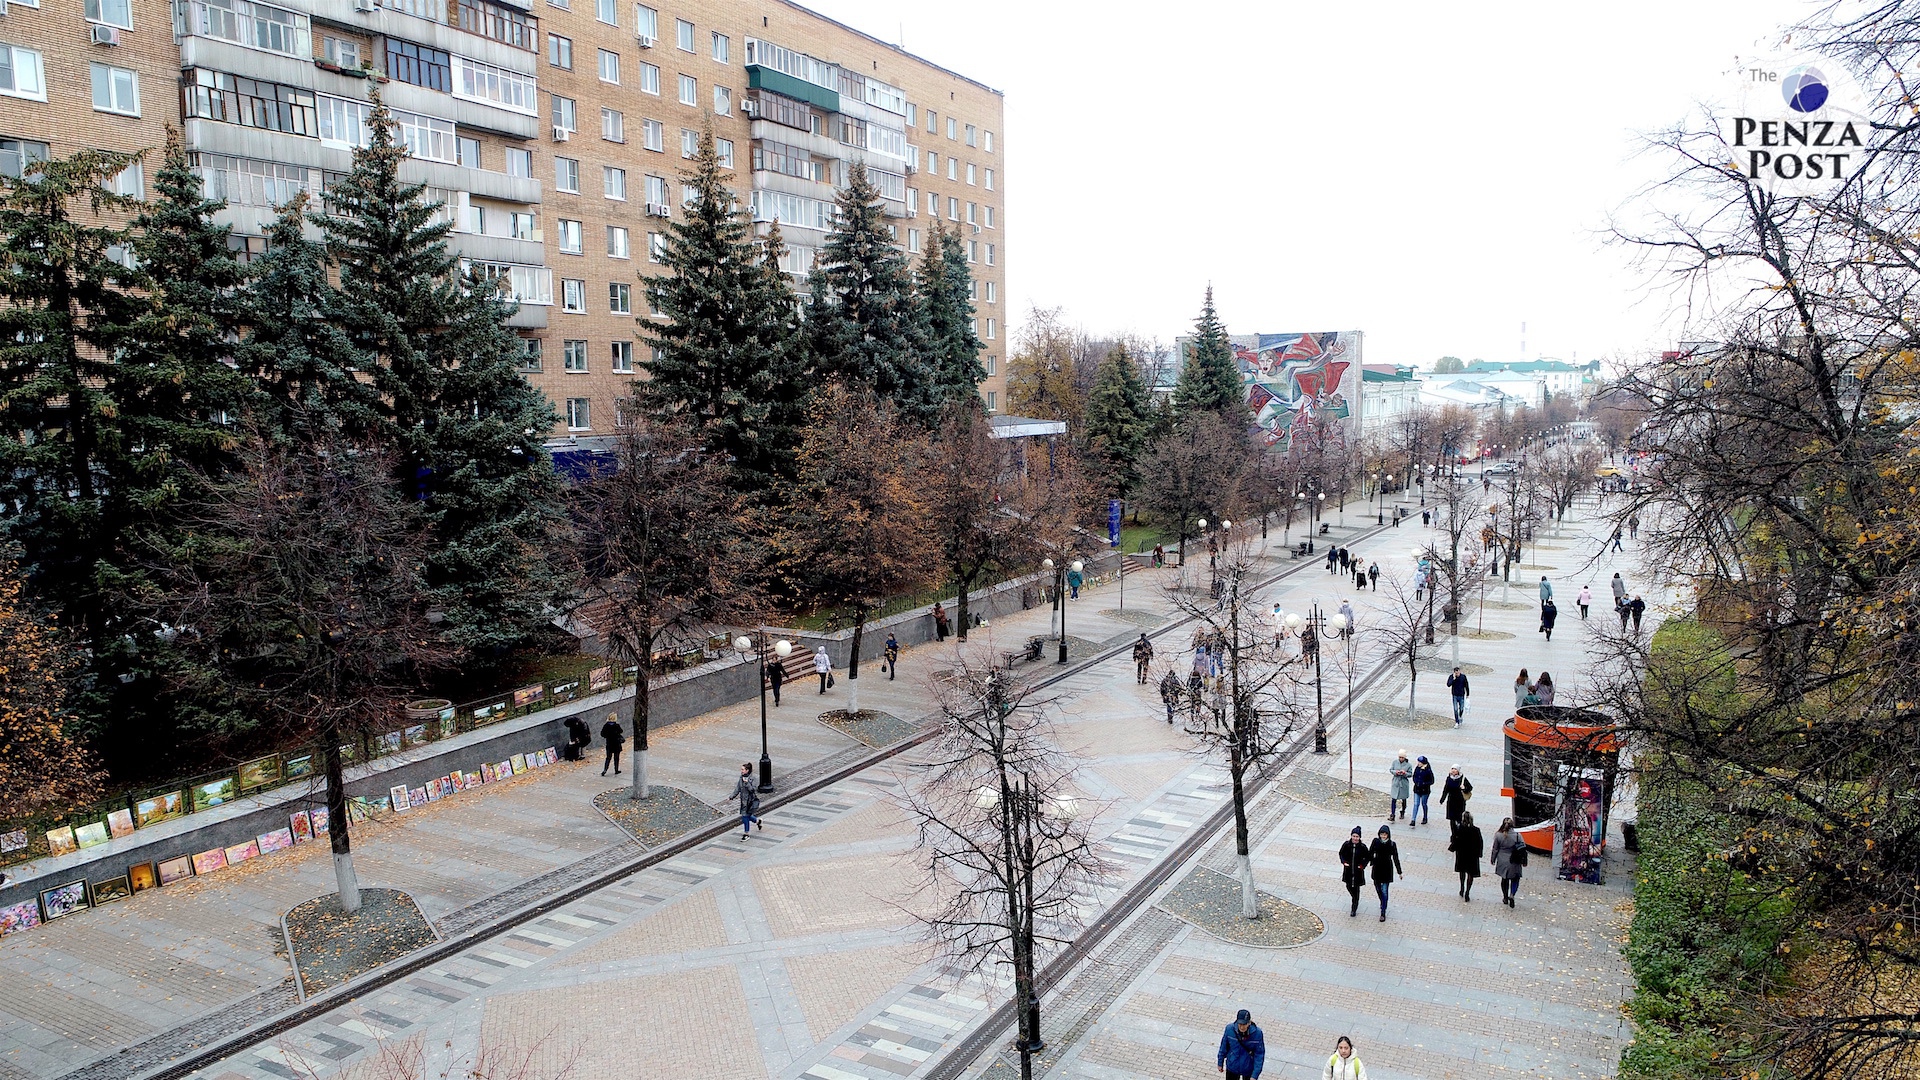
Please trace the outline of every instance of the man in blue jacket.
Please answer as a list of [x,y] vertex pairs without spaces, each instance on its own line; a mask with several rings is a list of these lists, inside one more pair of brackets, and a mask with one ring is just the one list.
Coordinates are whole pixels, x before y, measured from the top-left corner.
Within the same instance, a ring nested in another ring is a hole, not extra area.
[[1248,1009],[1240,1009],[1235,1021],[1225,1027],[1217,1057],[1217,1068],[1230,1080],[1254,1080],[1260,1076],[1264,1060],[1264,1040],[1260,1028],[1252,1023]]

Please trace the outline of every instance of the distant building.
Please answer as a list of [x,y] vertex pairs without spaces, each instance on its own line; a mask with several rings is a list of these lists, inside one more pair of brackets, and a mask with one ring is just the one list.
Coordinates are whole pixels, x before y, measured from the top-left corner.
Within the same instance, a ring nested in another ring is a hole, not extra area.
[[1362,368],[1363,383],[1361,429],[1363,438],[1390,431],[1400,418],[1410,414],[1420,402],[1420,387],[1413,368],[1399,365],[1365,364]]

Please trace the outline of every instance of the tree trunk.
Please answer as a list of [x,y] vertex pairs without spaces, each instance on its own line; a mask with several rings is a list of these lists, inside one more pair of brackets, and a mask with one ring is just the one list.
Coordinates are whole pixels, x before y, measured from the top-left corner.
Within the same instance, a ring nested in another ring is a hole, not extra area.
[[1259,914],[1257,897],[1250,857],[1249,833],[1245,811],[1243,778],[1244,766],[1236,761],[1230,767],[1235,821],[1235,833],[1237,857],[1237,875],[1241,884],[1244,918],[1257,919]]
[[350,914],[358,911],[362,903],[351,851],[350,834],[338,729],[329,726],[323,730],[329,834],[339,896],[343,912]]
[[967,639],[970,622],[969,609],[970,589],[973,578],[970,576],[960,580],[955,604],[958,623],[956,630],[957,640],[964,643]]
[[851,644],[852,648],[848,669],[849,697],[847,712],[850,718],[857,718],[860,712],[859,703],[858,684],[859,667],[864,631],[864,625],[867,612],[864,608],[856,612],[856,621]]
[[1415,697],[1417,686],[1417,660],[1410,658],[1409,666],[1410,670],[1409,699],[1408,717],[1410,721],[1416,719],[1415,706]]
[[637,669],[632,725],[634,738],[631,765],[631,787],[629,797],[632,801],[650,798],[646,764],[649,747],[651,649],[646,657],[641,658]]

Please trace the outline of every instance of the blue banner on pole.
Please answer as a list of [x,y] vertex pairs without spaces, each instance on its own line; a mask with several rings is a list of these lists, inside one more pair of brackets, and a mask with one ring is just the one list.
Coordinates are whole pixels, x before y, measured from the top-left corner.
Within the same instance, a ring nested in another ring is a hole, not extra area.
[[1117,499],[1109,500],[1108,530],[1110,547],[1120,547],[1121,539],[1122,501]]

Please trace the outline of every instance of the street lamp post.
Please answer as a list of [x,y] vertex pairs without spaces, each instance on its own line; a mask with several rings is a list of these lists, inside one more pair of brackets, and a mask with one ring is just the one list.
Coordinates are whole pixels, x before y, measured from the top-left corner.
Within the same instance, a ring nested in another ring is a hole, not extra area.
[[1347,721],[1346,725],[1347,755],[1349,763],[1349,796],[1353,793],[1354,780],[1352,707],[1354,670],[1354,639],[1349,622],[1344,614],[1336,613],[1330,617],[1330,623],[1336,632],[1346,643],[1346,662],[1343,666],[1347,677],[1347,692],[1346,699]]
[[1298,613],[1291,613],[1286,616],[1284,622],[1289,629],[1300,635],[1302,644],[1303,660],[1313,664],[1315,677],[1316,697],[1315,753],[1326,754],[1326,732],[1321,684],[1319,628],[1320,624],[1319,610],[1316,602],[1310,615],[1304,618]]
[[[1063,665],[1068,662],[1068,649],[1066,629],[1066,575],[1069,568],[1064,563],[1057,566],[1052,558],[1045,558],[1042,563],[1042,571],[1053,571],[1056,578],[1055,598],[1059,613],[1059,636],[1058,663]],[[1072,573],[1079,574],[1084,573],[1084,562],[1075,559],[1071,564]],[[1200,523],[1204,529],[1204,520]]]
[[[750,652],[757,653],[760,678],[760,714],[762,742],[762,752],[759,763],[759,780],[757,791],[761,793],[773,792],[773,765],[770,758],[768,735],[767,689],[767,655],[769,650],[768,637],[763,628],[755,632],[753,637],[742,635],[734,640],[735,649],[744,655]],[[771,650],[779,661],[783,661],[792,654],[793,645],[788,640],[782,639],[772,644]]]

